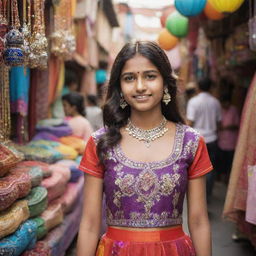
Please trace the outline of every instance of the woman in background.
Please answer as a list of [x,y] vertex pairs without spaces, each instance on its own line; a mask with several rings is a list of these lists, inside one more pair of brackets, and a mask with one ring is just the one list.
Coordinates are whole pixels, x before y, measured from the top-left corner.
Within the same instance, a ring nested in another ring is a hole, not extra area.
[[84,139],[85,143],[87,143],[87,142],[93,131],[93,130],[89,122],[85,117],[85,111],[84,100],[83,96],[76,92],[71,92],[71,93],[63,95],[62,98],[63,105],[66,118],[65,118],[70,126],[73,132],[73,135],[77,136],[83,139]]

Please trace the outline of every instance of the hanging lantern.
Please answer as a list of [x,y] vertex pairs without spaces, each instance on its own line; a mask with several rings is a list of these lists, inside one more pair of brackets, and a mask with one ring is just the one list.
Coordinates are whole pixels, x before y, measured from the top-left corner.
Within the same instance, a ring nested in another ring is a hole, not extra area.
[[205,7],[204,12],[204,13],[208,19],[215,20],[219,20],[223,18],[225,16],[220,12],[218,12],[208,1]]
[[175,0],[175,6],[178,11],[183,15],[186,16],[195,16],[202,12],[206,4],[206,0]]
[[179,12],[175,11],[169,15],[166,21],[166,29],[173,35],[177,37],[184,37],[187,35],[188,31],[188,18],[180,14]]
[[170,50],[176,46],[179,40],[178,38],[169,33],[167,29],[163,29],[159,34],[158,38],[158,42],[161,48],[165,50]]
[[171,6],[163,10],[162,14],[160,18],[160,21],[163,28],[165,27],[167,17],[175,10],[174,6]]
[[245,0],[208,0],[211,5],[218,11],[222,13],[231,13],[236,11],[241,6],[244,1]]

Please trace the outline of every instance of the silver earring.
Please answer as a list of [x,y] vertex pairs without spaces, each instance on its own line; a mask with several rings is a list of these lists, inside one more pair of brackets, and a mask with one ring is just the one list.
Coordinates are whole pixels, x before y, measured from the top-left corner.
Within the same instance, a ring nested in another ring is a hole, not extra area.
[[171,100],[171,96],[169,92],[167,86],[164,90],[164,93],[162,101],[166,104],[164,105],[168,105],[168,104]]
[[120,102],[120,106],[123,110],[127,105],[128,107],[128,105],[123,96],[121,92],[120,97],[121,95]]

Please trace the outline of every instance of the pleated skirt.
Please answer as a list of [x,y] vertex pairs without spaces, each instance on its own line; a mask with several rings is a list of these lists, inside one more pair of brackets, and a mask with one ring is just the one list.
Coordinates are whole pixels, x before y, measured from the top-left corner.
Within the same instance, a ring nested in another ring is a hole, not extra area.
[[108,227],[107,231],[102,237],[100,241],[97,249],[96,256],[196,256],[195,251],[190,238],[187,234],[184,233],[181,225],[177,227],[171,227],[168,229],[153,231],[134,231],[118,229],[119,228]]

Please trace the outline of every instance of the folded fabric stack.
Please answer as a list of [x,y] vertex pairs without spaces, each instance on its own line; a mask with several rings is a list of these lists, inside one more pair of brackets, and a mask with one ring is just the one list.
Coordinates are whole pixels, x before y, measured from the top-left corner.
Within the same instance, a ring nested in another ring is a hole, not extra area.
[[82,209],[82,201],[84,178],[83,174],[78,168],[78,163],[85,146],[83,140],[72,135],[71,129],[63,120],[50,119],[41,121],[37,127],[37,134],[31,142],[26,145],[15,145],[11,143],[0,143],[0,256],[33,255],[47,256],[54,255],[58,256],[65,255],[65,252],[78,232],[79,225]]

